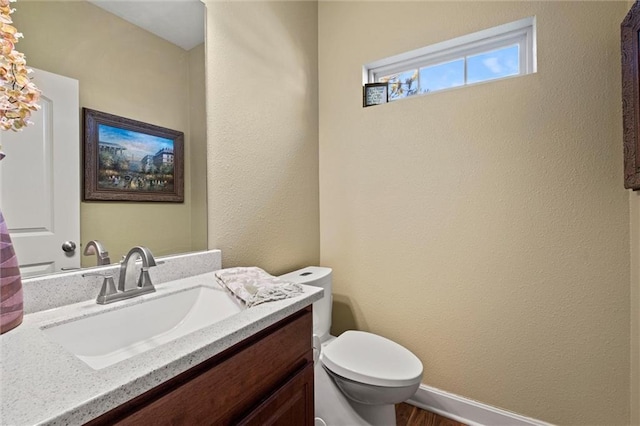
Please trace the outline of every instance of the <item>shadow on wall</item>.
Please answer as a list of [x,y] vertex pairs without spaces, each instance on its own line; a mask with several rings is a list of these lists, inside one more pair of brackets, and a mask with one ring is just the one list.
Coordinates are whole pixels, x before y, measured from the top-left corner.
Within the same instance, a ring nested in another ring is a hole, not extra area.
[[358,327],[354,313],[354,309],[351,300],[346,296],[333,293],[332,316],[332,325],[330,333],[334,336],[338,336],[348,330],[363,330],[363,328]]

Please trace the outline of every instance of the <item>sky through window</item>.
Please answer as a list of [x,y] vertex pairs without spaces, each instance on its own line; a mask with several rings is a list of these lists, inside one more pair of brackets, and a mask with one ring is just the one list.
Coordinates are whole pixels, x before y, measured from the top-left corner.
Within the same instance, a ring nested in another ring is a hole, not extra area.
[[377,81],[389,83],[389,100],[391,101],[418,94],[422,94],[512,76],[520,74],[520,48],[519,44],[515,44],[486,52],[467,56],[447,62],[426,66],[419,69],[411,69],[380,77]]

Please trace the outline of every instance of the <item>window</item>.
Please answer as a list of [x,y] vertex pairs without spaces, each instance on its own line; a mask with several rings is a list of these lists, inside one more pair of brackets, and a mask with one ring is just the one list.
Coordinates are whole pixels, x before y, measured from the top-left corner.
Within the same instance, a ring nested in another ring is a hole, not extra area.
[[363,74],[364,83],[385,82],[389,85],[389,102],[411,96],[508,77],[536,73],[535,41],[535,17],[530,17],[521,20],[457,38],[364,65]]

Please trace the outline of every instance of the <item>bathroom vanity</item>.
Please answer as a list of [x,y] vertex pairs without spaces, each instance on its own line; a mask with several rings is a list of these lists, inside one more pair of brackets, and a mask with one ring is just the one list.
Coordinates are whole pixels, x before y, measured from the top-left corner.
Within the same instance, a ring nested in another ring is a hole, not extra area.
[[313,425],[313,356],[310,338],[300,338],[312,335],[312,321],[311,306],[301,310],[153,389],[89,422],[88,425],[139,425],[143,424],[170,425],[240,424],[247,425],[280,424],[295,425]]
[[[108,305],[94,303],[102,282],[100,277],[82,277],[80,272],[56,275],[37,281],[30,279],[24,281],[26,315],[22,325],[0,337],[0,364],[2,381],[0,385],[0,424],[30,425],[85,424],[95,425],[174,424],[313,424],[313,400],[312,303],[322,297],[322,289],[305,285],[302,296],[262,304],[248,309],[243,306],[210,324],[188,328],[181,334],[168,338],[159,335],[150,339],[152,346],[130,345],[119,351],[108,345],[121,344],[113,336],[122,336],[125,341],[135,334],[164,321],[184,303],[184,295],[217,292],[216,297],[225,293],[216,288],[213,271],[220,268],[220,251],[164,258],[164,263],[150,271],[157,289],[155,293]],[[192,313],[171,330],[178,330],[193,319],[194,311],[221,308],[199,296],[185,312]],[[63,330],[71,324],[73,332],[57,336],[52,330]],[[116,360],[109,358],[118,352],[126,352]],[[156,310],[160,315],[148,315]],[[108,272],[112,266],[100,270]]]

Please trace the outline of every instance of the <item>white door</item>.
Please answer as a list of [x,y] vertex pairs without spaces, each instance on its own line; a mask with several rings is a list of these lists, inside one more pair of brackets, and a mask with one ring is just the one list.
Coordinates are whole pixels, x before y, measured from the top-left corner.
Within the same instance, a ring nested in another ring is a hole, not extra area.
[[[43,71],[34,69],[33,80],[42,93],[40,110],[32,114],[31,121],[35,123],[20,132],[6,131],[0,132],[0,142],[7,157],[0,161],[0,205],[12,239],[23,277],[80,267],[80,227],[79,218],[80,196],[80,138],[79,85],[77,80]],[[75,244],[75,250],[63,251],[65,241],[67,250]]]

